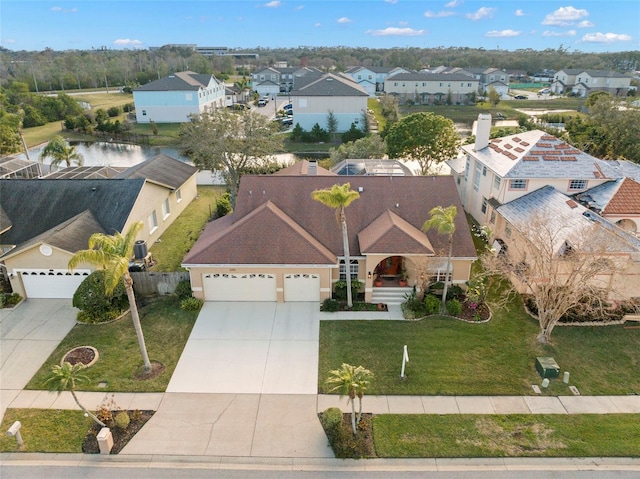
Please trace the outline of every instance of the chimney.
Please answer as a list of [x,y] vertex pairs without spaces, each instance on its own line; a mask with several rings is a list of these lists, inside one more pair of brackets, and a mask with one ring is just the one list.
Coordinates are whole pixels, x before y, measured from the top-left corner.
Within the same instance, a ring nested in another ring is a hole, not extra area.
[[308,164],[307,175],[312,176],[317,176],[317,160],[308,160]]
[[476,137],[474,149],[476,152],[485,148],[489,145],[489,141],[492,121],[492,118],[490,114],[482,114],[482,113],[478,115],[478,119],[476,123]]

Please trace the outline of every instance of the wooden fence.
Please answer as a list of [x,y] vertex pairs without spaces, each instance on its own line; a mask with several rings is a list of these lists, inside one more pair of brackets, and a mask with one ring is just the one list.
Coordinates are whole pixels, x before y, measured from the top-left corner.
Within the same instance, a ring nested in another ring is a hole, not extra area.
[[142,297],[147,296],[172,294],[176,291],[177,284],[181,281],[190,279],[188,272],[170,272],[166,273],[150,272],[130,272],[133,282],[135,295]]

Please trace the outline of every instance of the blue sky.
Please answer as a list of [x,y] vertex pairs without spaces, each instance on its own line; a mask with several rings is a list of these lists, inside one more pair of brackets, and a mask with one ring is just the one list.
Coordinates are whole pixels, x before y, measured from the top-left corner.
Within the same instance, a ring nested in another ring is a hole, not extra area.
[[271,0],[261,1],[165,0],[94,0],[64,1],[1,0],[0,5],[0,45],[11,50],[41,50],[47,47],[57,50],[98,48],[125,49],[145,48],[172,43],[194,43],[200,46],[226,46],[232,48],[318,46],[341,46],[379,48],[408,47],[464,47],[514,50],[524,48],[540,49],[564,47],[585,52],[640,50],[640,3],[636,0],[569,0],[565,1],[469,0],[422,1],[414,0]]

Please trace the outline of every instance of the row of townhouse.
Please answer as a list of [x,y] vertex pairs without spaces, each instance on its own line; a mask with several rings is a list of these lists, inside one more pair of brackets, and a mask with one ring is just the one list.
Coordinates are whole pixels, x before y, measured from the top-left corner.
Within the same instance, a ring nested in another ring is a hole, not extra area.
[[572,94],[575,96],[586,97],[591,93],[597,91],[603,91],[615,96],[626,96],[630,88],[631,77],[627,75],[613,71],[606,70],[564,69],[555,73],[551,85],[551,91],[557,94]]
[[269,67],[252,73],[252,81],[253,89],[261,96],[275,96],[281,93],[287,93],[293,90],[296,86],[296,80],[308,76],[319,77],[323,73],[315,68],[299,67],[301,68],[289,67]]
[[[597,230],[607,237],[610,245],[610,254],[628,261],[625,274],[610,278],[610,283],[617,296],[627,299],[638,297],[640,289],[640,165],[623,160],[600,160],[545,132],[537,130],[520,133],[490,140],[491,115],[481,114],[478,119],[475,143],[463,146],[459,157],[448,161],[464,208],[479,224],[488,226],[497,242],[493,245],[499,250],[524,251],[520,246],[534,217],[542,215],[550,223],[557,224],[558,234],[590,225],[600,226]],[[571,247],[567,241],[557,244],[558,256]],[[525,256],[513,259],[514,262],[527,261]],[[526,284],[518,286],[521,293],[526,292]]]
[[440,104],[444,103],[455,104],[466,104],[474,100],[478,90],[478,81],[471,77],[458,73],[446,74],[420,73],[399,73],[388,78],[384,83],[385,93],[396,96],[401,103],[410,101],[419,104]]

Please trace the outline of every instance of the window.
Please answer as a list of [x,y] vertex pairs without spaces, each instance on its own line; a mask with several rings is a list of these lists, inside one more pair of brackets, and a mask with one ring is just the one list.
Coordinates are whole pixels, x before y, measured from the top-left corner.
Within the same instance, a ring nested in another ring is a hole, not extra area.
[[493,209],[490,215],[490,222],[491,224],[495,224],[496,217],[496,213]]
[[464,177],[465,177],[465,181],[468,180],[468,174],[470,166],[470,160],[468,156],[466,160],[465,172]]
[[482,206],[481,208],[481,212],[484,214],[486,214],[487,208],[487,202],[486,198],[483,198]]
[[182,200],[181,191],[180,189],[177,189],[175,193],[177,202],[180,202]]
[[470,87],[473,85],[470,83],[468,83],[467,86]]
[[170,209],[169,200],[170,199],[166,198],[163,203],[162,210],[163,208],[163,219],[165,219],[170,213]]
[[142,110],[142,115],[144,116],[148,115],[147,114],[146,110]]
[[483,166],[482,172],[482,176],[486,176],[487,170],[486,166]]
[[[358,278],[359,266],[358,259],[350,259],[350,271],[352,280],[357,280]],[[340,280],[346,280],[345,260],[340,260],[340,264],[339,277]]]
[[586,189],[587,184],[587,180],[575,180],[575,179],[570,181],[569,188],[571,190],[581,190]]
[[508,238],[512,237],[511,236],[511,228],[507,226],[506,228],[505,226],[505,236]]
[[148,220],[150,232],[151,233],[152,233],[157,229],[158,225],[156,212],[155,210],[149,215]]
[[510,189],[517,190],[526,190],[527,188],[527,180],[523,179],[512,179],[514,180],[510,180]]
[[478,191],[480,182],[481,171],[478,167],[475,172],[474,179],[474,191]]
[[498,175],[494,176],[494,181],[493,185],[494,189],[499,190],[501,183],[501,179]]

